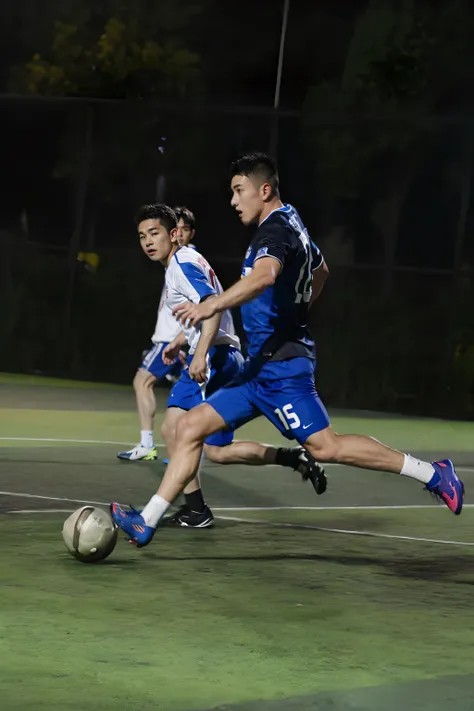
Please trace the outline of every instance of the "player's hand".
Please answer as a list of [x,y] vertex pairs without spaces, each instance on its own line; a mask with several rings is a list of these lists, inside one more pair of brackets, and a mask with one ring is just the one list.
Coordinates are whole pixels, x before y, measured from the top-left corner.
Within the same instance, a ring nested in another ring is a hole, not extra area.
[[189,302],[177,305],[173,310],[173,314],[181,324],[194,327],[198,325],[201,321],[206,320],[214,316],[217,311],[214,305],[214,299],[208,299],[200,304],[196,304]]
[[162,359],[165,364],[169,366],[173,364],[176,360],[176,359],[180,354],[181,345],[179,343],[171,342],[163,349],[162,354]]
[[202,357],[195,354],[189,366],[188,373],[191,379],[195,380],[199,384],[205,383],[207,379],[208,366],[206,357]]

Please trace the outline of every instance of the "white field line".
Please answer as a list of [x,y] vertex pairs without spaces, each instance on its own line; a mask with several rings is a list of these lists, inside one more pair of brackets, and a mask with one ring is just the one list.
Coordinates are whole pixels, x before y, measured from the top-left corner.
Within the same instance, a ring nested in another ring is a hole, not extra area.
[[[301,530],[311,530],[330,533],[371,537],[416,542],[432,543],[444,545],[474,546],[474,542],[451,541],[440,539],[434,539],[387,534],[367,531],[359,531],[347,529],[339,529],[302,524],[282,523],[248,519],[233,516],[221,515],[219,519],[249,524],[255,524],[267,527]],[[91,504],[95,505],[108,506],[108,504],[104,502],[87,501],[60,497],[54,497],[14,492],[0,492],[0,495],[42,500],[55,501],[62,501],[70,503]],[[69,513],[70,509],[50,509],[41,511],[22,510],[11,513],[21,513],[25,514],[36,513]],[[255,509],[242,509],[220,508],[219,511],[246,510],[257,510]],[[432,507],[419,507],[422,508],[434,508]],[[354,507],[356,511],[358,507]]]
[[233,521],[241,523],[251,523],[261,525],[267,527],[302,530],[311,530],[330,533],[371,537],[417,542],[432,543],[445,545],[474,546],[474,542],[449,541],[447,540],[405,536],[390,534],[385,534],[376,532],[329,528],[302,524],[278,523],[274,523],[266,521],[246,519],[238,517],[224,516],[219,516],[218,519]]
[[[213,507],[214,511],[258,512],[271,511],[345,511],[372,510],[397,510],[412,509],[416,510],[429,509],[437,509],[447,511],[444,506],[438,505],[378,505],[373,506],[348,506],[306,507],[298,506],[254,507],[239,507],[235,506],[221,507]],[[88,504],[102,506],[109,506],[109,502],[105,502],[40,495],[22,492],[0,491],[0,496],[4,496],[52,501],[60,501],[68,503]],[[464,508],[469,508],[474,507],[474,504],[464,504]]]
[[[19,437],[0,437],[0,441],[25,442],[43,442],[58,443],[110,445],[123,446],[133,446],[137,443],[102,440],[70,439],[62,438],[41,438]],[[467,467],[459,466],[455,469],[470,473],[474,473],[474,467]],[[324,467],[343,466],[333,463],[325,463]],[[154,445],[158,448],[165,448],[165,444],[161,443],[158,443]],[[273,444],[263,443],[267,446],[279,446]],[[274,467],[280,465],[265,465],[268,467]],[[241,440],[236,440],[234,441],[238,442]]]

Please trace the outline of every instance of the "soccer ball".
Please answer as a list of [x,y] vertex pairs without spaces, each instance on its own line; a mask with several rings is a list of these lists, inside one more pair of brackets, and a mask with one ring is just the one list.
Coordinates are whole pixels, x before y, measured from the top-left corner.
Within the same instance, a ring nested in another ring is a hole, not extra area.
[[112,553],[116,545],[118,536],[118,529],[115,525],[109,513],[98,507],[88,505],[77,510],[64,522],[62,534],[66,547],[72,556],[83,563],[94,563],[105,559]]

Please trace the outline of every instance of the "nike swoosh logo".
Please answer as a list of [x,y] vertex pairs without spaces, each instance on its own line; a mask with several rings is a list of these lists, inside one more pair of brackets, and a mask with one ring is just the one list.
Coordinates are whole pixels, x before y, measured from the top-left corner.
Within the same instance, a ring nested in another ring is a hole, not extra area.
[[305,430],[310,427],[313,423],[311,423],[305,426],[304,425],[302,429]]
[[443,492],[446,503],[448,503],[449,508],[454,511],[457,509],[458,505],[458,496],[456,490],[452,484],[450,484],[450,485],[452,492],[452,497],[451,495],[450,497],[448,492]]

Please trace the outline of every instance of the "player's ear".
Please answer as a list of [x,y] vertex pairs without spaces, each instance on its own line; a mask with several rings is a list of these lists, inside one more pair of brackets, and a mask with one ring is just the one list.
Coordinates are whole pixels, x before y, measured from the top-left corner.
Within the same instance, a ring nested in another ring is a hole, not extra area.
[[173,227],[169,233],[172,244],[177,244],[178,242],[178,229]]
[[266,182],[264,183],[263,183],[260,189],[263,200],[266,201],[270,200],[272,196],[272,188],[270,184]]
[[194,239],[195,233],[195,229],[193,229],[191,233],[190,241],[192,241]]

